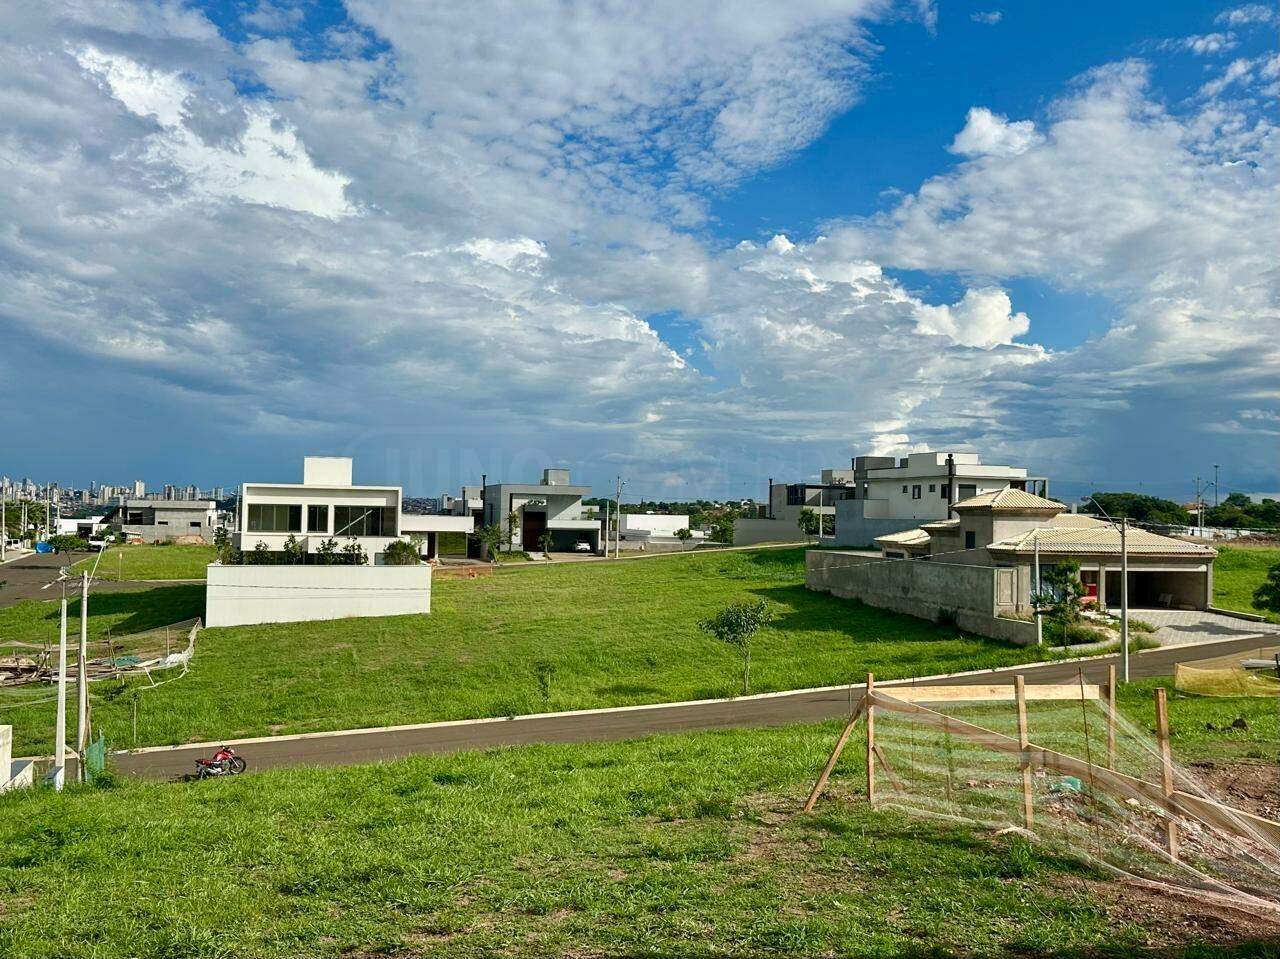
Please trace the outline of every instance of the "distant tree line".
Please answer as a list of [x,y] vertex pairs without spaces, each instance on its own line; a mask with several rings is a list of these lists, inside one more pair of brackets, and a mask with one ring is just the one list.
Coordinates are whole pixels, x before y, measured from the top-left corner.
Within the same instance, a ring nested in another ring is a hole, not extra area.
[[[1177,502],[1144,494],[1128,492],[1096,492],[1082,503],[1081,512],[1098,514],[1096,503],[1111,517],[1127,517],[1139,522],[1175,526],[1197,525],[1190,512]],[[1211,527],[1260,529],[1280,527],[1280,501],[1268,497],[1256,503],[1243,493],[1232,492],[1217,506],[1206,507],[1203,525]]]

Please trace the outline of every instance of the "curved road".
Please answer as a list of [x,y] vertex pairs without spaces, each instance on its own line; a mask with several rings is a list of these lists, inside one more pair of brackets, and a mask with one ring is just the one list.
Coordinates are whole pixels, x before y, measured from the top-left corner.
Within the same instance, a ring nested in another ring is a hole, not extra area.
[[[571,743],[635,738],[652,734],[748,727],[764,727],[845,717],[861,697],[862,686],[804,690],[731,699],[595,710],[494,719],[437,723],[229,741],[255,770],[302,765],[335,765],[383,761],[411,755],[540,743]],[[992,683],[1023,674],[1031,684],[1075,681],[1082,670],[1086,683],[1106,683],[1108,664],[1118,664],[1118,656],[1108,656],[1073,662],[1038,664],[915,680],[916,684]],[[1273,635],[1248,637],[1147,651],[1131,656],[1131,677],[1137,679],[1171,674],[1175,663],[1245,653],[1275,644]],[[191,773],[195,758],[209,756],[220,742],[166,747],[151,747],[116,754],[113,758],[120,772],[152,778],[174,778]],[[912,683],[908,681],[878,683],[885,688]]]

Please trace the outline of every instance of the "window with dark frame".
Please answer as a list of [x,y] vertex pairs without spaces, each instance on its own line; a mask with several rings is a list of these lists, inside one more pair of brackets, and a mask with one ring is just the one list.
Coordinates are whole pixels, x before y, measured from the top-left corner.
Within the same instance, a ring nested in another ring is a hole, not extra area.
[[314,533],[327,533],[329,529],[329,505],[307,505],[307,532]]
[[974,549],[976,546],[976,533],[973,531],[966,531],[964,535],[964,549]]
[[940,490],[940,494],[942,498],[946,499],[950,499],[950,484],[942,484]]
[[302,506],[286,504],[248,504],[248,531],[253,532],[291,532],[296,533],[302,531]]
[[921,499],[922,493],[922,487],[919,483],[912,486],[912,499],[917,500]]
[[936,484],[928,484],[928,492],[932,493],[936,491]]

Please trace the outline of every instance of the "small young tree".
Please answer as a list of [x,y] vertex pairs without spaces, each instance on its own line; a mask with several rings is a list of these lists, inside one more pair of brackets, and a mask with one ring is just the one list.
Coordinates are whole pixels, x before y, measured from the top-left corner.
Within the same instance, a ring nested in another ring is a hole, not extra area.
[[1280,614],[1280,563],[1276,563],[1268,569],[1265,581],[1253,593],[1253,602],[1256,608]]
[[749,694],[751,645],[755,633],[770,620],[771,614],[768,603],[764,599],[743,601],[729,605],[713,616],[698,622],[698,627],[738,650],[743,659],[742,694]]
[[553,543],[553,536],[549,530],[544,530],[539,538],[538,544],[545,557],[550,560],[550,554]]
[[366,565],[368,560],[362,546],[355,537],[351,537],[346,544],[343,545],[341,550],[342,554],[348,563],[355,566]]
[[404,566],[415,566],[420,564],[420,556],[417,548],[411,543],[401,539],[397,539],[388,544],[384,552],[384,561],[387,565]]
[[680,528],[673,533],[677,539],[681,541],[682,547],[687,548],[688,541],[692,538],[692,532],[687,528]]
[[806,538],[814,536],[819,530],[819,523],[818,514],[811,508],[805,507],[800,510],[797,521],[797,525]]
[[317,549],[317,555],[321,565],[336,565],[339,561],[338,553],[339,549],[338,544],[335,538],[329,537],[320,543]]
[[292,532],[283,544],[284,560],[285,564],[304,564],[306,551],[305,544],[298,539]]
[[1065,640],[1067,627],[1080,619],[1081,600],[1086,591],[1079,575],[1079,563],[1073,560],[1066,560],[1045,568],[1041,574],[1041,591],[1036,597],[1037,608],[1052,622],[1057,624]]
[[48,542],[54,551],[69,557],[72,552],[83,551],[86,547],[85,541],[76,535],[68,534],[60,534],[49,537]]
[[[504,536],[504,543],[508,549],[513,548],[516,536],[520,529],[521,519],[521,511],[513,510],[507,514],[506,524],[506,528]],[[527,548],[529,544],[522,544],[522,548]]]
[[476,534],[483,547],[488,553],[490,562],[496,564],[503,541],[503,530],[495,524],[490,524],[481,527]]
[[246,558],[246,562],[253,565],[269,565],[272,561],[271,553],[264,541],[258,540],[252,551]]

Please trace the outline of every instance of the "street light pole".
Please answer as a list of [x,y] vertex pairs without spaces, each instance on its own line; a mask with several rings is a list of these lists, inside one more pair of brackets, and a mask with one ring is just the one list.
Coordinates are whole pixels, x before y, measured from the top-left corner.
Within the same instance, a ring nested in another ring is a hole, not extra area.
[[1040,559],[1037,529],[1033,532],[1034,554],[1034,563],[1035,597],[1034,610],[1036,627],[1037,647],[1043,646],[1042,619],[1040,608],[1041,581],[1040,572]]
[[1127,517],[1122,517],[1120,529],[1121,551],[1121,608],[1122,620],[1121,627],[1122,681],[1128,683],[1130,679],[1129,658],[1129,626],[1127,542]]
[[87,614],[89,583],[88,572],[84,571],[81,578],[80,628],[77,664],[77,749],[80,759],[78,766],[79,778],[83,781],[86,777],[86,768],[84,759],[88,744],[89,734],[87,656]]
[[57,698],[57,709],[55,721],[55,744],[53,782],[55,789],[61,791],[65,782],[66,723],[67,646],[67,601],[64,593],[61,602],[60,629]]
[[1214,503],[1215,509],[1219,504],[1219,474],[1220,464],[1214,464]]

